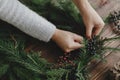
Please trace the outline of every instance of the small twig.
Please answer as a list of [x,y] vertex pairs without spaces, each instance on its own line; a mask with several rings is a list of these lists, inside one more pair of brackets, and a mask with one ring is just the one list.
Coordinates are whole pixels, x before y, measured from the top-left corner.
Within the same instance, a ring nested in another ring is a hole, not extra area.
[[13,41],[14,41],[15,47],[16,49],[17,47],[17,41],[13,35],[11,33],[10,36]]
[[36,61],[29,55],[26,56],[36,65],[38,65]]

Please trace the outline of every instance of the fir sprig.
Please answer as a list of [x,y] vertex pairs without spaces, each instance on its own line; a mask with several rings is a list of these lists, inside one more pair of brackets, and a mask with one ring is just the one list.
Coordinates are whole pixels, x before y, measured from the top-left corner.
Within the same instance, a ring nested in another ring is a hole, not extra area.
[[81,30],[84,34],[85,30],[83,25],[82,16],[81,18],[79,10],[76,7],[72,1],[73,0],[28,0],[30,1],[26,0],[19,0],[26,5],[31,9],[38,13],[38,14],[42,16],[51,22],[57,26],[55,27],[62,29],[67,30],[75,32],[74,30],[76,29],[74,28],[79,28],[83,29]]
[[[73,53],[75,52],[74,51],[69,54],[73,54],[71,55],[77,58],[75,59],[73,57],[72,61],[73,61],[75,65],[73,67],[69,62],[67,66],[65,65],[64,67],[64,65],[60,67],[56,68],[55,68],[51,66],[56,65],[55,63],[51,63],[47,62],[44,58],[41,57],[40,52],[33,52],[35,51],[26,52],[24,48],[25,48],[25,41],[24,36],[22,40],[19,37],[18,39],[13,36],[12,35],[12,39],[11,37],[5,39],[5,38],[0,39],[0,61],[1,65],[0,70],[0,78],[3,79],[5,75],[6,77],[7,75],[7,80],[11,80],[9,79],[16,80],[16,79],[23,80],[34,80],[32,79],[39,80],[74,80],[85,80],[88,78],[87,67],[89,62],[93,59],[99,58],[96,56],[101,56],[101,60],[102,59],[102,55],[106,49],[113,49],[108,47],[105,48],[103,41],[104,43],[107,39],[107,42],[112,40],[115,39],[115,40],[120,38],[118,37],[101,39],[100,36],[94,37],[90,40],[84,39],[84,47],[76,51],[77,54]],[[92,41],[91,47],[96,47],[94,51],[96,51],[95,55],[90,52],[92,51],[88,51],[88,48],[92,49],[88,46],[89,42],[90,44]],[[116,48],[115,48],[114,49],[115,50],[120,50]],[[97,46],[99,46],[99,50]],[[95,43],[92,42],[94,42],[95,40]],[[13,40],[14,39],[16,40]],[[99,51],[99,54],[98,52]]]
[[[30,52],[29,53],[25,52],[24,48],[25,46],[24,47],[24,42],[18,41],[17,39],[17,47],[15,47],[14,43],[13,45],[13,41],[9,40],[3,41],[4,40],[0,40],[0,57],[2,58],[0,58],[3,64],[7,64],[0,67],[1,72],[0,73],[1,74],[0,76],[3,77],[3,75],[8,76],[6,75],[11,76],[7,78],[7,80],[11,79],[9,78],[12,77],[16,77],[16,79],[19,78],[21,79],[19,80],[32,80],[36,78],[39,78],[36,80],[42,79],[42,80],[46,79],[50,77],[52,78],[53,77],[57,79],[59,77],[61,78],[59,74],[61,73],[61,75],[66,71],[63,69],[52,69],[51,71],[50,67],[50,63],[49,63],[44,59],[40,57],[40,53]],[[12,74],[6,74],[8,73],[10,72],[8,71],[12,71]],[[34,74],[33,78],[31,78],[31,74],[32,75]],[[27,74],[26,77],[22,74]],[[23,78],[20,78],[21,76]],[[40,77],[42,76],[43,78]],[[28,73],[29,72],[31,73]],[[55,74],[52,74],[53,73]]]
[[[100,36],[95,36],[90,40],[84,39],[84,47],[74,52],[74,51],[69,54],[72,54],[72,60],[71,58],[67,58],[69,59],[75,64],[74,66],[69,63],[66,65],[55,67],[52,66],[57,64],[53,63],[51,63],[47,62],[44,58],[41,57],[40,52],[35,52],[31,50],[30,52],[26,52],[25,50],[25,46],[26,36],[22,35],[17,35],[17,33],[14,37],[13,35],[10,36],[9,32],[3,31],[7,29],[2,29],[0,32],[0,77],[1,80],[87,80],[88,78],[87,67],[89,62],[92,60],[97,58],[98,60],[98,55],[102,60],[102,55],[107,48],[112,49],[103,45],[105,44],[105,43],[112,40],[120,39],[119,37],[109,38],[101,39]],[[29,0],[19,0],[22,2],[30,8],[35,11],[40,15],[44,17],[53,23],[58,27],[64,29],[69,30],[73,32],[75,30],[72,28],[76,28],[80,26],[81,26],[82,22],[79,12],[72,2],[71,1],[71,0]],[[116,48],[114,48],[114,50],[119,50]],[[81,27],[84,33],[83,27]],[[75,60],[73,57],[73,56],[76,58]],[[75,54],[76,52],[77,54],[77,55]]]

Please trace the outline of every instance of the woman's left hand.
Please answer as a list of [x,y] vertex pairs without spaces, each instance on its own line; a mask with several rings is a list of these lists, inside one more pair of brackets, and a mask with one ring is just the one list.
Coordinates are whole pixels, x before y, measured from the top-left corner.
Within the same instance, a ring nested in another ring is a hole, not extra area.
[[92,7],[88,1],[89,0],[73,0],[73,1],[76,5],[80,11],[81,14],[85,25],[86,27],[86,36],[89,38],[93,37],[91,36],[94,35],[98,35],[101,31],[105,24],[102,19],[98,14]]
[[82,15],[84,23],[86,27],[86,36],[89,38],[91,38],[92,35],[98,35],[101,31],[103,28],[105,24],[103,20],[102,19],[98,14],[93,8],[89,8],[88,11],[87,11]]

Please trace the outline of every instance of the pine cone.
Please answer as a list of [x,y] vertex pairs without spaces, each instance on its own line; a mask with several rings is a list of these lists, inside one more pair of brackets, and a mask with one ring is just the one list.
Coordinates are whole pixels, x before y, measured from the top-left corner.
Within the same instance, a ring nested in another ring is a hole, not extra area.
[[111,13],[109,17],[109,22],[113,24],[112,29],[113,27],[113,31],[117,34],[120,34],[120,11],[116,12],[118,11],[115,11]]
[[113,68],[110,69],[110,73],[109,74],[110,80],[120,80],[120,61],[116,63]]

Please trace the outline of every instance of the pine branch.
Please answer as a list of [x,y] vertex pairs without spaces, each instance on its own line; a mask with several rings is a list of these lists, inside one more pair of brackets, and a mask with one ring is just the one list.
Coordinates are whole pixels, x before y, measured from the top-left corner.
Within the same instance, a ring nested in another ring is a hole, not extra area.
[[105,50],[109,50],[116,51],[120,51],[120,48],[116,48],[108,47],[104,47]]
[[[106,49],[116,50],[120,50],[116,48],[109,48],[111,47],[104,48],[104,43],[107,43],[105,42],[110,41],[120,39],[120,37],[116,37],[110,38],[101,39],[100,36],[95,36],[90,40],[84,39],[84,47],[80,49],[79,49],[78,53],[77,58],[78,59],[72,60],[75,64],[74,66],[70,66],[72,65],[69,63],[64,66],[60,68],[51,68],[51,67],[56,64],[49,63],[43,58],[41,58],[40,54],[41,53],[32,51],[28,53],[24,51],[25,43],[24,45],[26,38],[22,36],[24,35],[19,36],[17,35],[13,36],[9,36],[9,31],[7,32],[5,32],[1,30],[2,31],[0,35],[0,37],[6,35],[6,37],[4,37],[0,38],[0,61],[2,66],[0,68],[0,77],[2,78],[4,75],[7,76],[7,80],[15,80],[19,78],[21,80],[85,80],[87,79],[86,75],[89,74],[86,72],[87,70],[88,63],[93,59],[100,59],[102,55]],[[81,26],[82,22],[79,12],[73,3],[69,0],[25,0],[19,0],[21,1],[31,9],[35,11],[40,15],[44,17],[53,23],[58,27],[64,29],[69,30],[73,32],[73,28],[75,27],[78,28],[78,26]]]
[[5,64],[1,64],[3,65],[0,64],[0,77],[2,76],[7,72],[9,65]]
[[116,40],[120,40],[120,39],[119,35],[118,37],[106,38],[102,41],[104,42]]

